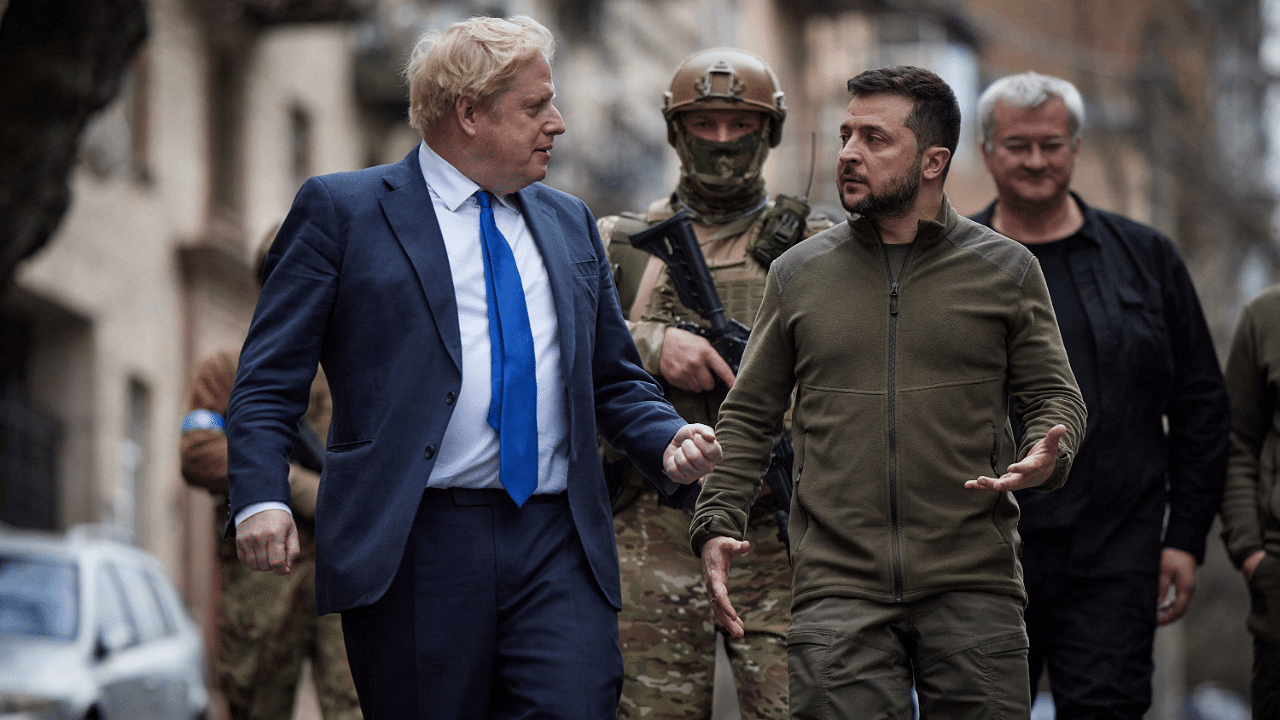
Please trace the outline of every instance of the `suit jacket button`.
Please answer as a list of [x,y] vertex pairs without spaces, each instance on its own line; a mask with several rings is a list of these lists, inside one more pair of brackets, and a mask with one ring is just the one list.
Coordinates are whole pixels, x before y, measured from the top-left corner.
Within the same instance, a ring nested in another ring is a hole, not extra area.
[[434,446],[427,446],[424,451],[425,459],[432,459],[434,456],[436,451]]
[[456,399],[456,394],[451,391],[446,394],[446,404],[452,405]]

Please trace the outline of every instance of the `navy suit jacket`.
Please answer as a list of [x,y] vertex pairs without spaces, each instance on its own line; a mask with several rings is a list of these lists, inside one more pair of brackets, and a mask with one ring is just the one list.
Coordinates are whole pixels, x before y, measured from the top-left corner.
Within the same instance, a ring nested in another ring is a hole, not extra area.
[[[230,513],[260,501],[289,502],[288,461],[318,362],[323,367],[332,393],[333,413],[316,514],[316,602],[320,614],[360,607],[380,598],[394,578],[461,384],[461,350],[458,313],[446,250],[415,150],[399,163],[308,179],[300,190],[266,260],[263,288],[244,347],[228,412]],[[568,491],[571,514],[597,582],[613,606],[620,607],[619,573],[610,504],[597,447],[597,432],[613,446],[626,450],[633,462],[665,492],[678,495],[683,488],[664,478],[661,453],[684,422],[663,399],[659,387],[644,371],[619,307],[607,257],[589,209],[578,199],[535,182],[518,193],[519,205],[548,270],[557,318],[570,441]]]

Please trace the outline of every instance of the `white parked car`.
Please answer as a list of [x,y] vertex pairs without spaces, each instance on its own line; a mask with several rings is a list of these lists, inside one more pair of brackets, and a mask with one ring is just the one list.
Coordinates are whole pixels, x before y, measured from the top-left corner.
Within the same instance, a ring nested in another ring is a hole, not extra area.
[[92,526],[72,528],[65,536],[18,530],[0,524],[0,720],[192,720],[206,717],[209,700],[204,644],[198,627],[191,619],[160,562],[129,543],[107,538]]

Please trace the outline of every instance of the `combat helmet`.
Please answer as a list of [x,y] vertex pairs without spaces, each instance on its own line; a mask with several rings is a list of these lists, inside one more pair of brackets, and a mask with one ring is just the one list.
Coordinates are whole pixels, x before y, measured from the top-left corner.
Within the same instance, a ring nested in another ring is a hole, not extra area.
[[718,47],[697,52],[686,59],[677,69],[665,94],[662,111],[668,125],[669,142],[675,145],[677,132],[677,114],[690,110],[754,110],[766,113],[772,118],[768,147],[776,147],[781,139],[781,129],[787,113],[785,97],[771,68],[758,58],[742,50],[725,47]]
[[[663,102],[663,115],[667,122],[668,139],[681,161],[680,178],[674,197],[698,221],[713,225],[724,224],[762,211],[767,205],[762,167],[770,149],[779,143],[786,112],[784,96],[771,69],[761,60],[741,50],[722,47],[698,52],[686,59],[675,71]],[[726,143],[704,139],[686,131],[681,118],[684,113],[702,111],[737,110],[758,113],[764,117],[759,129]]]

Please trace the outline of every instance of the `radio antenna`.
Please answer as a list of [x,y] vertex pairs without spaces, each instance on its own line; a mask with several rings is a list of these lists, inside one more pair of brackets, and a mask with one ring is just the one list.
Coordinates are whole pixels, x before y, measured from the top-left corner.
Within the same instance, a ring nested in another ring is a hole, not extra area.
[[807,205],[814,176],[816,160],[816,131],[811,131],[811,164],[808,183],[803,198],[804,201]]

